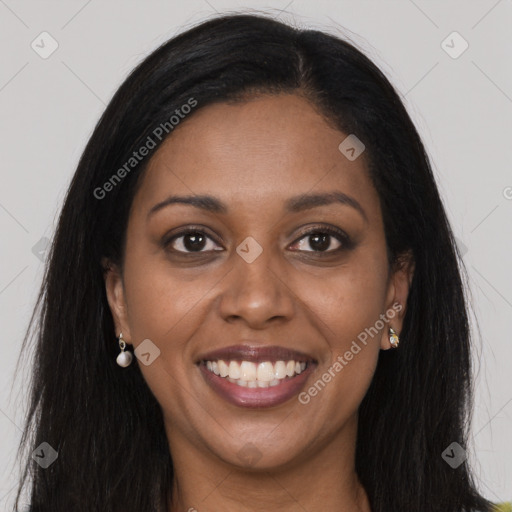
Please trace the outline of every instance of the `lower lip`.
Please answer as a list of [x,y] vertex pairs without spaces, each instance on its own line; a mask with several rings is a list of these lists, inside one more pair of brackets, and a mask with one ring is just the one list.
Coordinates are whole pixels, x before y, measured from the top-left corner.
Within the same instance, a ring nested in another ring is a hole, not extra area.
[[243,387],[228,381],[227,379],[219,376],[208,370],[204,363],[200,363],[199,367],[202,374],[209,386],[223,398],[234,405],[242,407],[253,408],[265,408],[279,405],[289,400],[298,394],[303,387],[307,379],[313,370],[314,364],[309,362],[305,369],[302,373],[291,378],[285,379],[278,385],[265,388],[253,388]]

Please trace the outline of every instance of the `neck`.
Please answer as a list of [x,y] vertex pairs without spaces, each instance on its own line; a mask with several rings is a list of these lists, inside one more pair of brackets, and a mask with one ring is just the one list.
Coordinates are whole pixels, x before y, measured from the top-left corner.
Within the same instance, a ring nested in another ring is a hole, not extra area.
[[172,503],[168,508],[168,512],[219,512],[265,512],[269,510],[279,510],[283,512],[307,511],[312,512],[371,512],[367,495],[355,472],[355,445],[357,429],[357,418],[353,417],[343,428],[335,439],[316,443],[310,450],[306,448],[296,457],[277,467],[253,468],[244,468],[227,462],[196,443],[192,443],[184,436],[180,436],[178,432],[167,429],[174,467]]

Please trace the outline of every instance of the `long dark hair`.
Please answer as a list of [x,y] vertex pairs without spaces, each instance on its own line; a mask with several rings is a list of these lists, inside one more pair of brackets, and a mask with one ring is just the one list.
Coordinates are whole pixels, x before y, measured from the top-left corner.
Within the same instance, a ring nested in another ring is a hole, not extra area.
[[[31,512],[126,511],[148,512],[162,510],[170,498],[173,467],[159,405],[146,383],[136,363],[121,371],[114,361],[119,350],[105,291],[103,257],[122,265],[127,221],[135,191],[151,155],[134,166],[126,167],[130,157],[152,137],[156,151],[164,137],[155,137],[155,128],[165,126],[171,137],[176,110],[195,100],[195,110],[215,102],[238,101],[258,93],[299,93],[305,95],[341,132],[354,134],[365,143],[371,178],[380,198],[390,265],[396,265],[407,251],[413,254],[415,267],[398,351],[381,351],[374,379],[360,407],[355,467],[375,512],[488,511],[490,504],[477,493],[466,461],[454,470],[441,455],[453,441],[466,448],[471,408],[471,371],[468,305],[462,278],[465,272],[423,144],[397,93],[382,73],[361,51],[342,39],[314,30],[300,30],[264,16],[237,14],[209,20],[167,41],[137,66],[115,94],[98,123],[84,151],[70,185],[54,237],[38,302],[24,341],[24,349],[34,330],[36,356],[31,381],[31,399],[20,451],[24,465],[16,506],[29,479]],[[44,470],[29,455],[44,441],[58,452],[58,460]]]

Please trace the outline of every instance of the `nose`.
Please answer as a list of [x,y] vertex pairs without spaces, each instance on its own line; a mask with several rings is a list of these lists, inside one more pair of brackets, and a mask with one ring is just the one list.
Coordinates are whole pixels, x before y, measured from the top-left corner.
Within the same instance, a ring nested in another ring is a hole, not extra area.
[[224,285],[218,305],[221,317],[228,323],[241,322],[254,329],[265,329],[270,323],[290,321],[294,314],[294,295],[291,289],[287,286],[283,272],[279,270],[275,259],[264,251],[253,263],[248,263],[237,255],[233,255],[235,260],[233,270],[228,274],[228,278],[223,281]]

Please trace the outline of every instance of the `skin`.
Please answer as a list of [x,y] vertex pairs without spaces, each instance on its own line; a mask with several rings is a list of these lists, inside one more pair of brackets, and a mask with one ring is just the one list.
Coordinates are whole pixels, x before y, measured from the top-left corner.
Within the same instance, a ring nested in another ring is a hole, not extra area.
[[[135,358],[150,388],[161,405],[176,477],[172,483],[174,498],[167,510],[227,511],[370,511],[368,499],[354,469],[358,408],[370,384],[380,350],[389,350],[388,324],[400,334],[414,265],[410,258],[398,269],[389,271],[386,253],[385,236],[378,195],[369,178],[364,154],[351,162],[337,148],[346,136],[328,123],[306,99],[297,94],[261,95],[239,104],[221,103],[199,109],[179,125],[151,159],[140,189],[134,198],[128,224],[124,268],[112,266],[106,277],[107,295],[117,331],[135,348],[149,338],[162,352],[148,367]],[[250,338],[261,345],[280,345],[307,353],[319,363],[303,389],[307,389],[347,351],[355,339],[397,303],[405,306],[384,326],[322,390],[305,405],[294,398],[281,405],[265,409],[246,409],[230,404],[209,388],[195,363],[200,354]],[[296,194],[340,191],[356,199],[365,211],[366,219],[353,207],[336,203],[287,214],[284,202]],[[147,217],[151,208],[171,195],[210,194],[227,205],[226,213],[211,213],[187,204],[172,204]],[[161,240],[181,227],[203,225],[208,235],[200,253],[185,253],[184,236],[164,247]],[[355,246],[335,252],[344,243],[331,236],[324,253],[303,232],[303,228],[315,228],[317,233],[330,225],[345,231]],[[256,260],[249,264],[236,253],[236,247],[249,235],[264,249]],[[249,445],[258,455],[256,462],[242,455]]]

